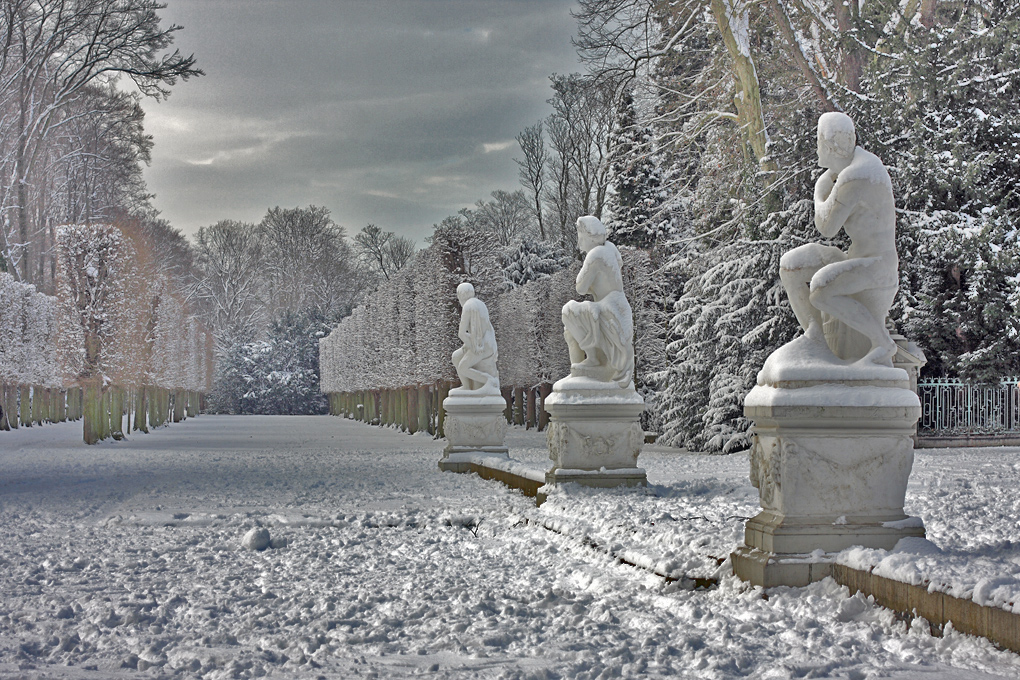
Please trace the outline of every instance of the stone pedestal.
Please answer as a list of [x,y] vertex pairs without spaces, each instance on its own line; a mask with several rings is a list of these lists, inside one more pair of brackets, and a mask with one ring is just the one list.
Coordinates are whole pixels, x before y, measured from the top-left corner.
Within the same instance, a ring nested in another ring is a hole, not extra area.
[[759,489],[762,511],[745,524],[745,545],[731,555],[736,575],[764,588],[778,585],[801,586],[828,575],[832,554],[855,545],[891,550],[901,537],[925,535],[922,521],[903,513],[905,492],[913,460],[913,431],[920,414],[920,405],[903,369],[881,367],[830,366],[828,372],[821,369],[771,374],[767,363],[756,386],[745,400],[744,414],[755,423],[755,436],[750,458],[752,484]]
[[568,377],[556,383],[551,394],[544,400],[544,407],[551,417],[546,436],[553,466],[546,474],[546,484],[573,482],[592,487],[643,486],[647,484],[646,471],[636,465],[644,440],[644,433],[639,420],[644,408],[643,399],[632,389],[622,389],[613,384],[581,377]]
[[504,413],[507,402],[499,395],[473,395],[469,396],[451,395],[444,400],[443,405],[445,411],[444,434],[448,442],[438,466],[444,471],[466,472],[469,466],[465,459],[466,455],[475,454],[480,452],[508,456],[508,450],[504,444],[507,422]]

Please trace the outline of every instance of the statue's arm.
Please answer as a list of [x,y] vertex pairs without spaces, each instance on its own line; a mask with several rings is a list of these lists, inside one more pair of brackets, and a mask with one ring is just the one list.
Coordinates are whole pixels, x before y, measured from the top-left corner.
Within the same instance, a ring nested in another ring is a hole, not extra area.
[[579,294],[584,295],[589,294],[598,274],[598,267],[593,264],[593,259],[589,256],[585,260],[576,278],[576,290]]
[[485,329],[478,310],[472,307],[464,311],[462,318],[462,331],[461,338],[468,350],[475,354],[480,354],[483,348]]
[[856,207],[857,181],[848,182],[837,187],[830,170],[826,170],[816,183],[815,192],[815,226],[823,236],[831,237],[838,233]]

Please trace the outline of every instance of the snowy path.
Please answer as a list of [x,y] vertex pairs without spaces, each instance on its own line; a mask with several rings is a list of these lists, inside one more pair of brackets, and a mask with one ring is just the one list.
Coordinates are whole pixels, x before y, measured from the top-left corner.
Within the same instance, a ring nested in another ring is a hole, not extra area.
[[[742,677],[930,680],[1020,677],[1020,657],[955,632],[936,639],[918,627],[908,630],[889,613],[827,581],[802,589],[775,589],[767,601],[729,576],[713,591],[686,591],[584,546],[581,533],[636,559],[662,559],[661,568],[697,575],[720,571],[712,556],[724,557],[740,537],[741,518],[756,511],[744,456],[702,457],[652,448],[641,457],[655,486],[646,491],[577,492],[554,495],[542,508],[492,482],[437,471],[441,443],[328,417],[203,417],[152,433],[89,448],[80,443],[80,424],[73,423],[0,434],[0,677],[399,677],[418,674],[458,678]],[[995,549],[1013,556],[1020,474],[1016,450],[919,453],[908,502],[927,519],[932,540],[979,551],[998,535]],[[544,465],[542,434],[514,431],[509,442],[516,457]],[[259,523],[289,545],[259,553],[240,549],[240,536]],[[566,536],[541,528],[542,523],[565,530]]]

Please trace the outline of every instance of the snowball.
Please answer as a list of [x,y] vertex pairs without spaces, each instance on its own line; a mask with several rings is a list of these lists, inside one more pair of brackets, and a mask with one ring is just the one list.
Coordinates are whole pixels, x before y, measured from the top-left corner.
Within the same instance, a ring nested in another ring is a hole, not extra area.
[[249,530],[242,538],[242,545],[245,549],[260,551],[264,550],[272,545],[269,531],[265,528],[261,527],[257,527]]

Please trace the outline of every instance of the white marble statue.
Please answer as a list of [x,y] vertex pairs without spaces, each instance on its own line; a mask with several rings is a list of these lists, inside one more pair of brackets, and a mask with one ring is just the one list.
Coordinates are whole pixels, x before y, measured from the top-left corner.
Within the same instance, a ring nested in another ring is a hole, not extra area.
[[463,310],[457,335],[463,343],[462,347],[453,353],[452,360],[461,382],[461,387],[450,391],[451,396],[488,395],[500,395],[500,390],[497,366],[498,352],[494,329],[490,321],[487,307],[480,299],[476,298],[474,288],[471,283],[464,282],[457,287],[457,295]]
[[634,366],[633,327],[632,311],[624,293],[621,271],[622,257],[617,247],[606,239],[606,228],[596,217],[587,216],[577,219],[578,248],[587,255],[576,279],[576,289],[579,294],[593,296],[591,301],[568,301],[562,310],[562,319],[571,362],[571,377],[583,376],[604,382],[612,382],[624,389],[632,386]]
[[[842,360],[854,360],[859,365],[891,366],[896,347],[884,323],[898,286],[898,258],[895,245],[895,207],[889,175],[878,157],[857,145],[853,121],[843,113],[831,112],[821,115],[818,124],[818,165],[826,170],[817,180],[814,193],[816,227],[823,236],[833,237],[843,228],[851,241],[848,252],[820,244],[807,244],[785,253],[780,262],[780,276],[796,316],[807,338],[826,345]],[[828,324],[823,328],[823,313],[842,324]],[[861,334],[865,342],[855,341],[854,332]]]

